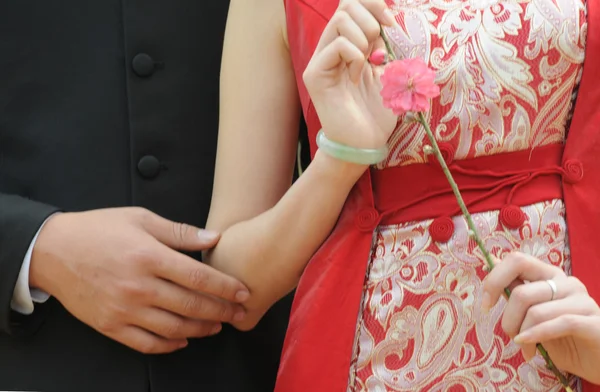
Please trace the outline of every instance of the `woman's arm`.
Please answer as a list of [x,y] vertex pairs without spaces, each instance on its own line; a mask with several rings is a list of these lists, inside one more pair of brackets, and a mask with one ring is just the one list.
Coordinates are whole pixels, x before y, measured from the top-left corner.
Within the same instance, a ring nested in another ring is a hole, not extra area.
[[207,228],[221,232],[222,236],[216,248],[207,255],[207,261],[215,267],[240,279],[249,287],[252,294],[246,305],[249,312],[245,321],[236,326],[242,329],[252,328],[271,305],[294,288],[307,262],[331,230],[339,215],[340,210],[351,188],[364,169],[335,161],[319,154],[297,182],[290,188],[295,160],[300,110],[295,78],[286,42],[283,0],[232,0],[226,33],[221,79],[221,100],[220,127],[213,198]]
[[[232,0],[226,33],[222,71],[220,129],[212,205],[207,227],[223,234],[215,249],[208,253],[206,259],[211,265],[241,280],[251,290],[251,297],[245,304],[248,311],[246,319],[234,325],[241,329],[251,329],[271,305],[294,288],[307,262],[330,232],[351,189],[367,167],[341,162],[318,152],[311,164],[298,181],[290,188],[297,140],[299,109],[295,79],[285,38],[285,18],[282,0]],[[322,60],[329,59],[341,63],[341,55],[332,49]],[[375,26],[371,26],[378,35],[379,25],[373,17]]]

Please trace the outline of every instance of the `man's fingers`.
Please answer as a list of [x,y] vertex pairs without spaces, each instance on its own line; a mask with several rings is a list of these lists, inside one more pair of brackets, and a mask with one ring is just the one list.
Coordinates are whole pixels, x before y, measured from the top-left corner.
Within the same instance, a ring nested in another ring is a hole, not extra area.
[[200,320],[216,322],[228,322],[241,321],[245,315],[245,311],[243,307],[230,301],[221,300],[212,296],[199,293],[166,281],[158,282],[155,298],[151,298],[151,305],[156,307],[186,318]]
[[173,249],[192,251],[199,251],[209,249],[215,246],[220,237],[219,233],[197,228],[188,224],[171,221],[151,212],[145,212],[141,223],[146,231],[160,242]]
[[243,284],[236,279],[221,272],[209,266],[177,252],[165,247],[164,251],[157,255],[157,261],[154,273],[159,277],[191,290],[217,297],[230,302],[243,302],[249,298],[249,291]]
[[116,334],[107,336],[135,350],[145,354],[158,354],[169,353],[184,348],[187,344],[187,339],[166,339],[134,326],[125,326],[119,330]]
[[136,316],[135,325],[164,338],[172,340],[191,338],[197,338],[209,336],[216,334],[221,331],[221,323],[202,320],[195,320],[179,316],[161,309],[147,307],[142,309]]

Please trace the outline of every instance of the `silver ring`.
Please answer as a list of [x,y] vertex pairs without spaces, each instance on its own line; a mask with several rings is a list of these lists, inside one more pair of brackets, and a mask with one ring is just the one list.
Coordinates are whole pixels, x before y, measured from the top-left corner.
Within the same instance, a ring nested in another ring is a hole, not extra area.
[[557,293],[557,288],[556,283],[552,280],[546,280],[546,283],[549,285],[552,292],[552,295],[550,301],[554,300],[555,297]]

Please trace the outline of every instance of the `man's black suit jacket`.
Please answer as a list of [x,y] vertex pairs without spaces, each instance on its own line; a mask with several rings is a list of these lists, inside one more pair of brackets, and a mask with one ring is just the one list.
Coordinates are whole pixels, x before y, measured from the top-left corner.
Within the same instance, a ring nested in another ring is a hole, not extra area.
[[55,210],[76,211],[115,206],[140,205],[171,219],[203,227],[209,207],[217,137],[219,68],[228,0],[65,0],[61,1],[9,0],[0,4],[0,390],[55,392],[219,392],[272,392],[287,318],[288,303],[278,304],[255,331],[242,334],[227,327],[219,336],[192,341],[186,349],[170,355],[145,356],[107,339],[71,316],[53,299],[37,308],[32,316],[23,317],[11,311],[9,305],[23,257],[40,224]]

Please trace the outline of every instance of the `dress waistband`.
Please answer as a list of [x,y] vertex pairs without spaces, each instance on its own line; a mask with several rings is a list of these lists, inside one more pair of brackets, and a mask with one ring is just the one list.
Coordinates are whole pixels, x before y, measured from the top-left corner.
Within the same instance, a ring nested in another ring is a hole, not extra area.
[[[519,207],[546,200],[562,198],[562,181],[573,183],[577,182],[584,176],[580,161],[567,161],[561,164],[564,146],[560,143],[546,146],[520,151],[460,160],[445,159],[468,208],[472,213],[493,210],[501,210],[501,222],[510,228],[515,229],[523,225],[524,215]],[[431,154],[426,164],[416,164],[371,171],[375,208],[371,215],[376,214],[380,224],[388,224],[438,218],[447,218],[461,213],[451,189],[435,156]],[[440,149],[445,157],[453,157],[453,152],[448,145],[442,144]]]

